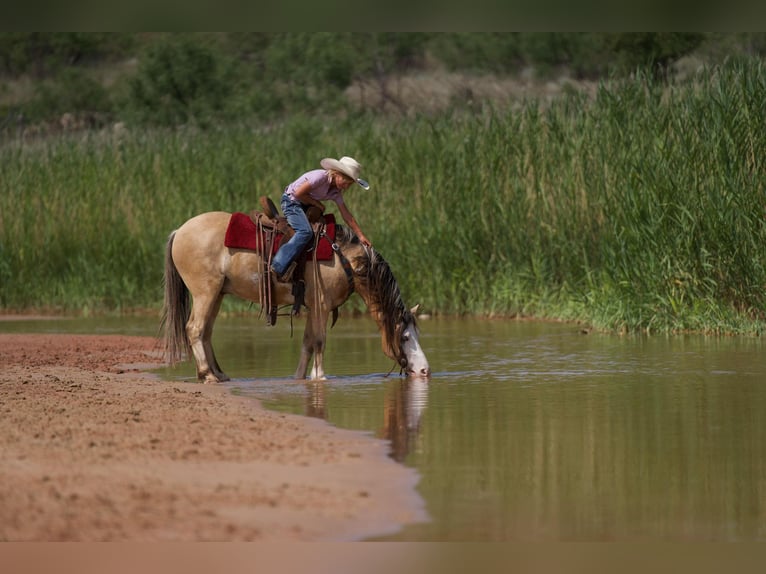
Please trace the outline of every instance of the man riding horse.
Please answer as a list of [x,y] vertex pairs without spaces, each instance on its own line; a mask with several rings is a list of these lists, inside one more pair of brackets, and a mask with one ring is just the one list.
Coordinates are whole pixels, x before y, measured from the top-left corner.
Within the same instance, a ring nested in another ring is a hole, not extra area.
[[[420,346],[415,307],[408,309],[403,302],[399,287],[387,262],[372,247],[343,201],[343,193],[354,181],[366,190],[370,185],[359,177],[361,166],[351,157],[342,157],[338,160],[326,158],[320,162],[322,169],[307,172],[286,188],[281,203],[284,214],[296,233],[273,257],[272,270],[267,270],[272,247],[264,251],[266,242],[251,218],[244,213],[206,212],[191,218],[170,234],[166,245],[164,281],[165,292],[163,314],[165,347],[169,361],[174,363],[186,355],[195,359],[198,380],[211,383],[229,380],[217,361],[212,344],[213,326],[224,297],[230,295],[261,304],[271,316],[269,324],[274,325],[277,305],[296,305],[304,293],[308,310],[300,358],[294,378],[325,379],[323,361],[329,316],[337,317],[337,310],[355,291],[363,299],[380,332],[383,352],[409,377],[428,378],[431,372],[426,356]],[[335,200],[350,230],[338,225],[328,257],[312,257],[302,278],[303,289],[297,297],[294,285],[288,285],[291,266],[312,238],[313,232],[303,208],[307,206],[323,209],[322,200]],[[229,241],[234,220],[248,222],[255,229],[242,235],[237,230],[231,236],[246,240],[242,243]],[[273,286],[268,277],[276,273],[282,280]],[[273,206],[268,206],[269,217],[275,216]]]
[[307,208],[316,207],[323,213],[325,209],[323,201],[331,200],[336,203],[344,220],[354,232],[364,247],[372,245],[361,230],[356,220],[344,201],[343,193],[355,182],[366,190],[370,188],[369,184],[359,177],[362,166],[353,158],[346,156],[339,159],[325,158],[320,161],[321,168],[306,172],[286,187],[281,199],[281,206],[288,223],[295,233],[290,240],[279,248],[271,263],[271,270],[278,282],[290,283],[297,264],[296,260],[311,242],[313,234],[311,225],[306,214]]

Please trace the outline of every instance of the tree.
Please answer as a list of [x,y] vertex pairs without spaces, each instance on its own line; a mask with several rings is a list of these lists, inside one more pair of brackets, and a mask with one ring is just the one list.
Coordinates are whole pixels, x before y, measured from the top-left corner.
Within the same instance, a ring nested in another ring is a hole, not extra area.
[[214,48],[197,41],[194,37],[184,35],[165,38],[149,46],[140,61],[138,72],[129,82],[128,110],[140,122],[167,125],[178,125],[190,122],[201,124],[227,114],[230,97],[233,92],[233,71],[229,61]]
[[704,41],[705,35],[701,33],[674,33],[653,32],[649,33],[626,33],[614,35],[612,39],[612,45],[616,58],[616,63],[620,71],[629,72],[639,68],[649,68],[657,77],[666,77],[668,69],[671,63],[692,52]]

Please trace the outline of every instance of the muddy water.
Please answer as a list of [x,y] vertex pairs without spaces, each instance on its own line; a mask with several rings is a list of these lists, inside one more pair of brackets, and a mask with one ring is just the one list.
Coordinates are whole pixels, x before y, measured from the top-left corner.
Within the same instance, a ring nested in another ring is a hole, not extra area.
[[[270,329],[256,319],[220,319],[215,339],[221,364],[234,379],[229,385],[233,392],[260,398],[268,408],[323,418],[338,426],[364,430],[391,441],[391,456],[421,473],[420,489],[432,521],[407,527],[390,540],[766,540],[766,348],[759,338],[670,337],[623,337],[582,333],[573,325],[477,320],[422,320],[422,341],[434,374],[429,383],[400,379],[380,350],[380,340],[370,320],[343,318],[330,333],[325,367],[331,378],[323,383],[296,382],[289,379],[297,363],[302,325],[297,322],[292,338],[288,320]],[[156,322],[143,320],[104,322],[66,322],[68,331],[156,334]],[[193,367],[189,363],[159,373],[164,377],[193,379]],[[38,324],[38,329],[62,332],[62,323]],[[2,330],[31,330],[4,324]]]
[[[766,538],[766,351],[761,339],[690,336],[644,338],[581,333],[576,326],[502,321],[434,320],[422,322],[422,341],[435,374],[428,384],[384,376],[390,365],[383,357],[371,323],[352,320],[338,325],[329,342],[328,372],[335,376],[326,382],[305,384],[268,379],[277,374],[271,367],[254,368],[259,376],[234,382],[235,391],[260,398],[271,408],[323,418],[339,426],[365,430],[391,441],[393,457],[421,473],[420,489],[433,521],[407,527],[392,540],[759,540]],[[289,373],[298,356],[287,359]]]

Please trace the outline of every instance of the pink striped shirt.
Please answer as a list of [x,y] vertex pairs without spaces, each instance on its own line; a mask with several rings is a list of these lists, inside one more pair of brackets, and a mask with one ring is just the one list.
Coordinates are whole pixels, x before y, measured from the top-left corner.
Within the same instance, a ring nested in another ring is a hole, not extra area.
[[300,201],[295,199],[295,193],[307,180],[310,184],[311,190],[309,194],[312,198],[318,201],[332,200],[338,205],[343,205],[344,203],[342,192],[336,187],[331,185],[328,178],[326,169],[316,169],[305,173],[285,188],[285,193],[294,201]]

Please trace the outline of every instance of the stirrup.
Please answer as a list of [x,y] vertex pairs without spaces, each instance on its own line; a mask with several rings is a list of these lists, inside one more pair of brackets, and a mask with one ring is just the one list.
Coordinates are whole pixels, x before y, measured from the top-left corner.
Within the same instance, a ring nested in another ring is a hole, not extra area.
[[301,308],[304,304],[305,298],[305,281],[301,279],[294,282],[292,286],[292,294],[294,298],[294,301],[291,313],[293,317],[294,316],[299,316],[300,314]]
[[277,321],[277,306],[272,306],[266,315],[266,326],[274,326]]
[[262,308],[266,314],[266,325],[270,327],[275,325],[277,321],[277,307],[275,297],[274,273],[272,272],[264,275],[262,285]]

